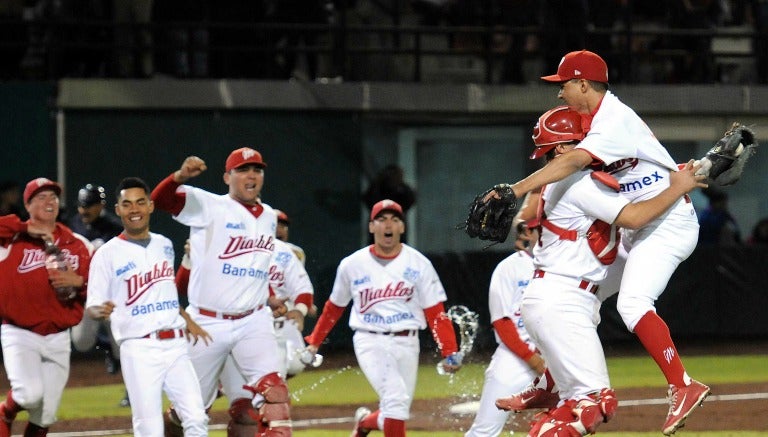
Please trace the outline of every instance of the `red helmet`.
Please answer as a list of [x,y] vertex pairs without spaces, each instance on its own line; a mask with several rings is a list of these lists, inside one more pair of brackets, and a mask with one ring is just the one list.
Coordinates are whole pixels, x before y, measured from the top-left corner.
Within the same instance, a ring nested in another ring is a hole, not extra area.
[[558,106],[548,111],[539,117],[538,121],[534,127],[532,138],[536,147],[529,159],[535,159],[541,157],[554,147],[559,143],[574,141],[581,141],[585,136],[581,123],[581,115],[575,111],[566,106]]

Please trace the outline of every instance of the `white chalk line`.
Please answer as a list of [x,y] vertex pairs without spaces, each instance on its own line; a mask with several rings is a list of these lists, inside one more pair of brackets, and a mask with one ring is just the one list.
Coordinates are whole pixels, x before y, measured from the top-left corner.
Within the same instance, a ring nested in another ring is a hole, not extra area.
[[[116,430],[106,430],[74,432],[48,433],[49,437],[95,437],[128,434],[132,433],[132,429],[118,429]],[[354,421],[354,417],[339,417],[337,418],[328,418],[297,420],[293,421],[293,428],[308,428],[313,426],[322,425],[350,423]],[[768,399],[768,393],[745,393],[742,394],[710,395],[705,402],[709,403],[715,401],[741,401],[763,399]],[[625,400],[619,401],[619,406],[667,405],[669,401],[665,398]],[[454,405],[450,409],[451,413],[462,415],[475,414],[479,406],[479,401],[471,401]],[[227,424],[214,424],[209,426],[209,430],[226,430]]]

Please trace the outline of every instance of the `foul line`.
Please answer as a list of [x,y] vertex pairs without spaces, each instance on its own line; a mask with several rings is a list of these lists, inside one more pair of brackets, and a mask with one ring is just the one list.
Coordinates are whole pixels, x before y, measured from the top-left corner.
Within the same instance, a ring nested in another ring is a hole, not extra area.
[[[132,433],[132,429],[119,429],[115,430],[87,431],[77,432],[48,433],[49,437],[95,437],[128,434]],[[306,428],[318,425],[353,423],[354,417],[339,417],[337,418],[323,418],[317,419],[295,420],[292,422],[294,428]],[[738,401],[762,399],[768,399],[768,393],[748,393],[742,394],[712,395],[708,397],[706,402],[719,401]],[[664,398],[650,399],[626,400],[619,401],[619,406],[667,405],[668,400]],[[452,413],[456,414],[474,414],[479,406],[479,401],[473,401],[455,405],[451,407]],[[224,430],[228,426],[225,424],[215,424],[209,426],[209,430]],[[454,412],[454,407],[458,407],[457,411],[461,410],[461,413]]]

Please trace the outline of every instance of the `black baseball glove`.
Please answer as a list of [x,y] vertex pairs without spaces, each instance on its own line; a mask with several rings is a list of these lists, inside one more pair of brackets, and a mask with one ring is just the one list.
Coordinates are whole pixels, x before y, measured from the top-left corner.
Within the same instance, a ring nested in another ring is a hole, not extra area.
[[[505,242],[509,233],[517,210],[517,199],[510,184],[499,184],[475,197],[469,208],[469,214],[464,224],[459,224],[458,229],[465,229],[466,233],[472,238],[476,237],[482,240],[489,240],[494,242],[493,244]],[[497,192],[500,198],[491,197],[487,202],[485,198],[493,191]]]
[[702,168],[696,173],[708,175],[709,179],[722,186],[735,184],[740,178],[745,164],[751,155],[756,152],[757,142],[755,134],[750,128],[734,122],[732,126],[716,144],[707,153],[705,157],[700,160]]

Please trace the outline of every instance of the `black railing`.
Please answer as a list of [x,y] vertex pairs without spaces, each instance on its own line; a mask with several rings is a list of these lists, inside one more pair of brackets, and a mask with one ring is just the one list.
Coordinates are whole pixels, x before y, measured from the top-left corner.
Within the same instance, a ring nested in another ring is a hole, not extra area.
[[[0,78],[6,80],[54,80],[65,77],[148,77],[160,74],[176,77],[245,78],[276,79],[302,76],[311,80],[392,81],[419,82],[437,80],[506,83],[525,82],[524,76],[506,76],[504,70],[538,62],[536,74],[551,73],[562,54],[547,49],[550,38],[564,35],[536,27],[356,25],[268,23],[249,24],[182,22],[144,25],[116,24],[111,21],[24,21],[0,20],[0,29],[6,29],[0,43]],[[653,29],[628,26],[622,29],[592,29],[578,34],[583,46],[597,51],[608,61],[614,83],[709,83],[724,82],[761,83],[766,80],[764,67],[768,53],[768,33],[759,34],[747,28],[695,29]],[[534,36],[539,47],[527,48],[512,43]],[[740,78],[727,77],[723,69],[743,68]],[[440,69],[463,70],[465,74],[440,73]]]

